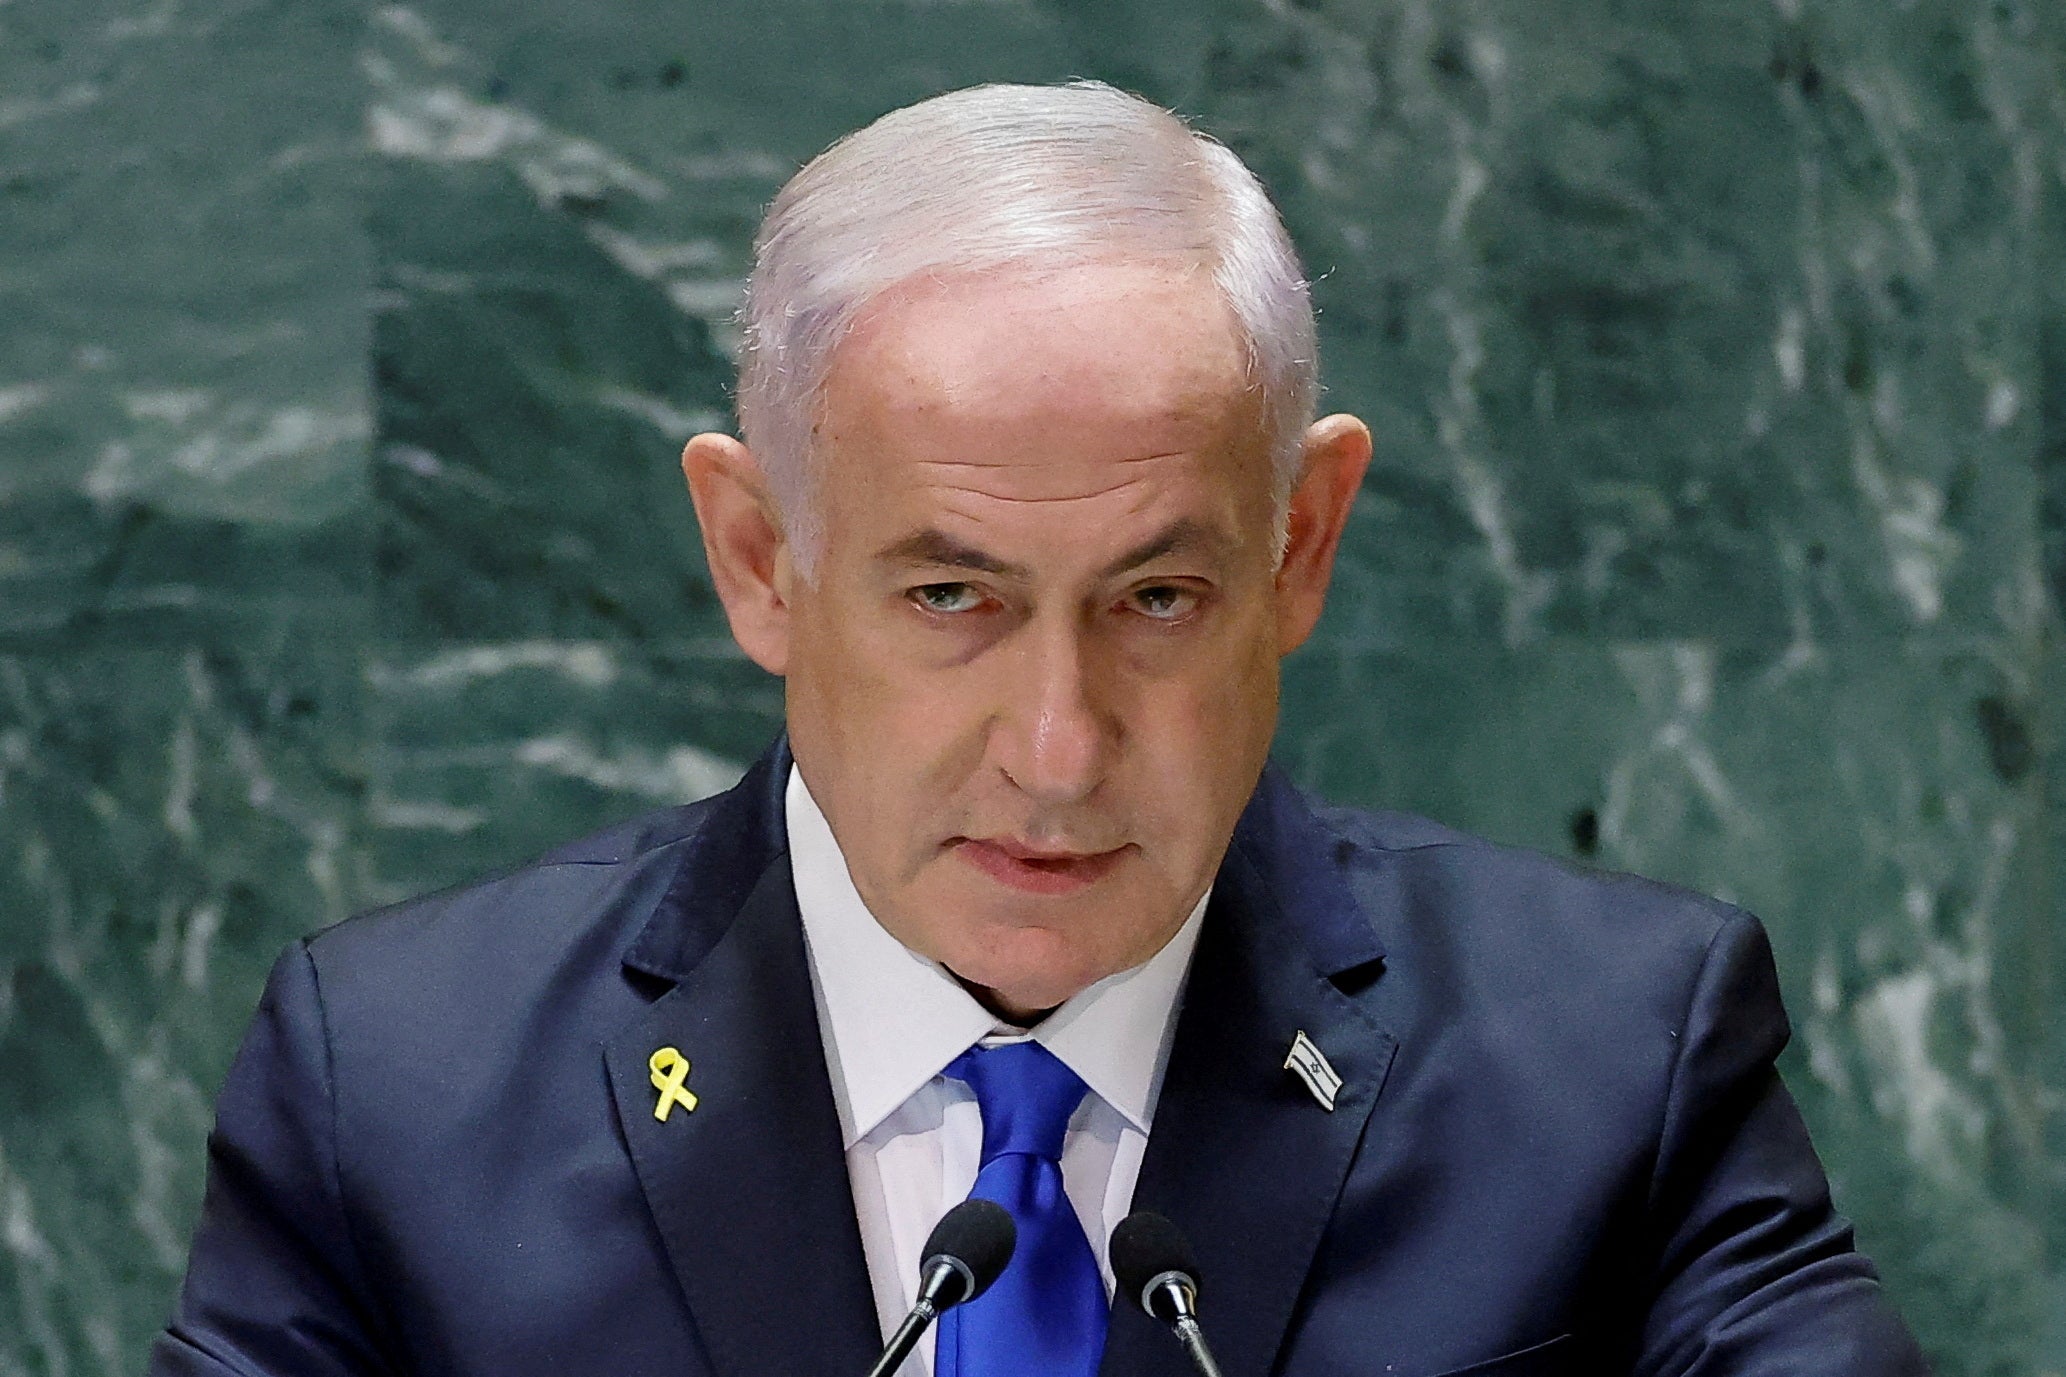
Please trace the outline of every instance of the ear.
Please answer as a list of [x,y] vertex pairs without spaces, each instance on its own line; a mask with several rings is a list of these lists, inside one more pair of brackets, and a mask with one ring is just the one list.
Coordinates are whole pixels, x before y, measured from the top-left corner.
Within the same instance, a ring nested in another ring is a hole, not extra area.
[[1291,496],[1287,514],[1287,545],[1276,574],[1279,655],[1287,654],[1308,639],[1322,611],[1338,545],[1373,450],[1369,429],[1355,417],[1338,413],[1315,422],[1303,437],[1303,473]]
[[710,574],[737,643],[751,660],[775,675],[785,674],[789,656],[791,591],[794,573],[784,530],[760,465],[741,442],[722,433],[703,433],[691,438],[683,451],[682,465],[696,512]]

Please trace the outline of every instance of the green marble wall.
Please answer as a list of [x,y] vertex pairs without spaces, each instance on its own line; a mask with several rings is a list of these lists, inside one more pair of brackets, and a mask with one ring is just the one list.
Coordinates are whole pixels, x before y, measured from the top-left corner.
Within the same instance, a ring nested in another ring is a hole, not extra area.
[[2066,591],[2066,20],[2057,0],[1126,0],[435,1],[371,8],[321,0],[0,0],[0,1375],[132,1372],[166,1308],[196,1204],[210,1099],[275,950],[352,910],[513,861],[605,820],[721,787],[776,727],[780,694],[728,645],[672,461],[684,435],[725,418],[733,307],[757,210],[798,160],[886,108],[972,80],[1100,75],[1188,111],[1243,152],[1274,187],[1316,274],[1331,400],[1372,420],[1380,443],[1323,634],[1289,666],[1282,758],[1335,797],[1411,808],[1493,835],[1697,885],[1753,906],[1772,926],[1800,1034],[1786,1066],[1864,1241],[1946,1375],[2066,1373],[2066,1029],[2057,1015],[2066,801],[2060,607]]

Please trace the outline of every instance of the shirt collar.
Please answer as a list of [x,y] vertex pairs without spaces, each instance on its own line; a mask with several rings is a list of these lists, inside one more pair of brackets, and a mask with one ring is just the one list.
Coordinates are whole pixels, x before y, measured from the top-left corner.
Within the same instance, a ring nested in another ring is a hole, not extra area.
[[[869,913],[854,884],[829,824],[793,764],[784,797],[792,870],[820,1012],[826,1056],[846,1148],[854,1146],[965,1050],[986,1037],[1024,1035],[987,1012],[942,966],[905,948]],[[1070,1067],[1098,1097],[1144,1134],[1153,1115],[1180,998],[1210,890],[1171,939],[1148,962],[1095,983],[1052,1012],[1030,1034]]]

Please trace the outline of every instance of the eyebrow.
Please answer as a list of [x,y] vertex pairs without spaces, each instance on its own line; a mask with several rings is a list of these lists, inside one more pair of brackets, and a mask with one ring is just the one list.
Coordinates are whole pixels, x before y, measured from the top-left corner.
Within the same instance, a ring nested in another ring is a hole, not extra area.
[[[891,563],[933,565],[974,571],[1023,582],[1031,581],[1031,570],[998,558],[934,528],[927,528],[900,539],[883,548],[876,558]],[[1099,578],[1111,578],[1168,555],[1201,552],[1215,558],[1223,554],[1227,543],[1218,533],[1192,517],[1180,518],[1099,570]]]

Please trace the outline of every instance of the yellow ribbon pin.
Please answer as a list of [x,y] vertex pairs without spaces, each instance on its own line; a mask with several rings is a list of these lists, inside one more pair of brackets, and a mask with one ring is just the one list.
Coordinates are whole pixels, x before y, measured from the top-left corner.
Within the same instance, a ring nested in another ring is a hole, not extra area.
[[655,1051],[649,1060],[650,1081],[660,1094],[653,1114],[657,1120],[665,1122],[674,1104],[679,1103],[686,1112],[694,1112],[699,1098],[684,1087],[691,1067],[689,1062],[675,1047],[667,1046]]

